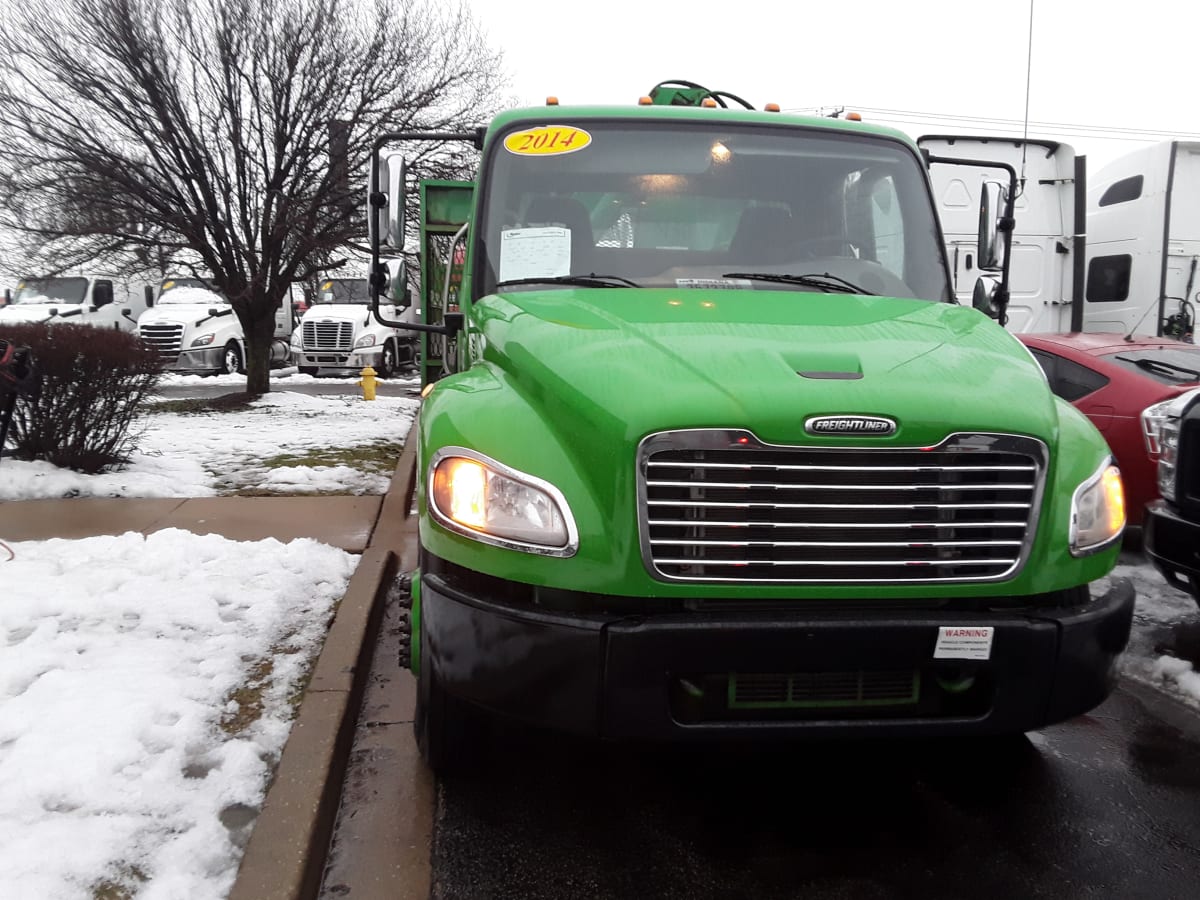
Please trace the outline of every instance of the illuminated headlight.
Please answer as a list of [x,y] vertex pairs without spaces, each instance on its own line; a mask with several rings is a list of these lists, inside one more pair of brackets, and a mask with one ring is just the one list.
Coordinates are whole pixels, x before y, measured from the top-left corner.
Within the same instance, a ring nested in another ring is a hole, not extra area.
[[210,344],[214,341],[215,334],[209,333],[196,338],[191,342],[190,347],[196,347],[205,346]]
[[356,348],[369,347],[374,345],[376,341],[376,336],[373,334],[364,334],[355,341],[354,347]]
[[1097,471],[1077,488],[1072,499],[1071,521],[1069,543],[1072,556],[1085,556],[1102,550],[1114,543],[1122,534],[1126,520],[1123,486],[1119,470],[1112,462],[1111,458],[1107,458]]
[[509,468],[474,451],[449,446],[435,453],[430,466],[429,508],[437,521],[451,530],[483,542],[532,553],[563,557],[575,555],[578,541],[575,525],[562,493],[548,482]]

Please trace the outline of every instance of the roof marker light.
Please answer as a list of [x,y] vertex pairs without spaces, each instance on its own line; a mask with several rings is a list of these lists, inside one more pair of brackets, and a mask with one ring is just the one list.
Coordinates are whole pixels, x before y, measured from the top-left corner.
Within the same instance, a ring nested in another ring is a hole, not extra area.
[[704,108],[716,108],[718,104],[717,104],[716,100],[710,97],[705,97],[701,102],[701,106]]
[[651,97],[647,95],[640,96],[637,104],[641,106],[652,105],[653,101]]
[[846,114],[846,119],[849,121],[861,122],[862,118],[861,114],[856,112],[850,112]]
[[768,112],[775,112],[777,113],[781,111],[779,104],[775,103],[768,103],[764,105],[764,110]]
[[558,97],[554,96],[547,96],[546,101],[546,106],[555,106],[559,105],[559,101]]

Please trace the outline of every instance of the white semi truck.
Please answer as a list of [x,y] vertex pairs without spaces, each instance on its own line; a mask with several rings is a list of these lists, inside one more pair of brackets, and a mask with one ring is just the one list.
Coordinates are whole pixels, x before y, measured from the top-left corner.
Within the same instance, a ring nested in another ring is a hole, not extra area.
[[[1067,144],[1044,140],[932,134],[918,139],[919,147],[935,155],[1006,163],[1024,175],[1024,183],[1016,200],[1006,327],[1015,333],[1109,330],[1089,318],[1089,311],[1080,304],[1084,284],[1083,263],[1086,256],[1086,161]],[[1001,185],[1009,184],[1006,169],[939,165],[931,168],[930,172],[954,280],[954,288],[960,302],[971,303],[978,278],[990,281],[1000,270],[979,259],[977,251],[981,210],[986,204],[994,217],[999,202]],[[1083,311],[1083,321],[1072,320],[1073,310]]]
[[[162,283],[156,304],[138,319],[138,332],[144,342],[165,358],[167,370],[178,373],[203,375],[241,373],[245,371],[246,349],[243,330],[229,302],[209,287],[201,278],[169,278]],[[276,312],[276,327],[270,363],[274,367],[290,363],[289,338],[294,327],[290,303]]]
[[[1167,141],[1130,152],[1088,175],[1084,156],[1077,157],[1069,145],[1043,140],[946,135],[921,137],[918,144],[930,153],[1005,163],[1024,173],[1024,184],[1015,204],[1016,220],[1011,253],[1009,330],[1022,333],[1084,331],[1146,334],[1194,341],[1195,302],[1200,298],[1200,143]],[[994,209],[1007,172],[938,165],[930,170],[960,302],[972,302],[977,277],[990,278],[989,266],[976,255],[981,210]]]
[[41,278],[27,278],[19,281],[8,303],[0,307],[0,324],[35,323],[68,323],[116,329],[128,332],[135,331],[137,318],[154,304],[154,289],[151,284],[107,273],[85,273]]
[[1195,304],[1200,292],[1200,142],[1166,141],[1133,151],[1097,170],[1088,191],[1088,234],[1086,320],[1099,325],[1088,330],[1130,332],[1135,331],[1194,341]]
[[[315,375],[320,370],[337,370],[346,374],[357,374],[366,366],[372,366],[380,377],[388,378],[416,363],[415,332],[407,332],[382,325],[371,316],[368,280],[364,278],[328,278],[320,281],[313,303],[304,313],[292,337],[291,350],[293,358],[301,373]],[[414,312],[399,305],[382,303],[381,308],[384,318],[411,321]]]

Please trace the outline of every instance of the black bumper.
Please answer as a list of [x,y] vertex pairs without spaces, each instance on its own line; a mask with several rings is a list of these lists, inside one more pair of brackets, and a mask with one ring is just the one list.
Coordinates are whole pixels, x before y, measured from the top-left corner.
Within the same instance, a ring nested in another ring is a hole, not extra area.
[[1200,581],[1200,522],[1183,518],[1164,501],[1158,500],[1147,505],[1145,518],[1144,545],[1146,552],[1167,581],[1182,590],[1189,591],[1200,601],[1200,594],[1195,587]]
[[[600,738],[681,740],[735,737],[847,737],[861,735],[921,736],[1017,733],[1080,715],[1102,702],[1113,686],[1115,661],[1128,640],[1135,596],[1129,580],[1113,579],[1107,592],[1080,606],[1001,612],[896,611],[847,614],[788,612],[689,612],[628,616],[549,613],[469,595],[428,572],[421,579],[421,666],[431,666],[445,690],[481,708],[535,724]],[[994,627],[990,657],[984,660],[933,659],[940,626]],[[817,690],[800,703],[772,703],[781,680]],[[896,678],[914,687],[910,699],[896,702]],[[839,701],[847,680],[859,682],[854,700]],[[735,695],[735,682],[750,692],[739,700]],[[878,691],[864,704],[867,689]]]

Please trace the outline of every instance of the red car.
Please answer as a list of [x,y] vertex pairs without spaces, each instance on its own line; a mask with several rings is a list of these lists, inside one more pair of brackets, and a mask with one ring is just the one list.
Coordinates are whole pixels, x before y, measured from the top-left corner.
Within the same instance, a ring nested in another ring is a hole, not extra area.
[[1128,340],[1120,333],[1072,333],[1064,334],[1017,334],[1043,367],[1053,392],[1082,411],[1104,435],[1123,474],[1129,527],[1141,527],[1146,503],[1157,498],[1156,473],[1157,454],[1156,406],[1200,384],[1200,346],[1169,339],[1138,336]]

